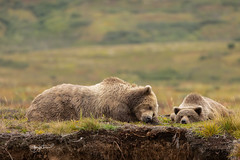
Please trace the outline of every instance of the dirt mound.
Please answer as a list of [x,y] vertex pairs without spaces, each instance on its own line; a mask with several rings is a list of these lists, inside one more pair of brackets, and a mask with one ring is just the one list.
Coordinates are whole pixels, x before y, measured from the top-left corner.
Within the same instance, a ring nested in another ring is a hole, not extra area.
[[195,136],[192,132],[182,128],[151,126],[140,127],[132,125],[128,125],[113,131],[108,130],[88,131],[79,131],[79,132],[63,136],[50,134],[41,135],[15,134],[0,134],[0,160],[17,159],[41,159],[60,160],[99,159],[97,160],[106,159],[121,159],[123,160],[128,159],[132,160],[147,159],[171,159],[175,160],[194,159],[204,160],[211,159],[211,160],[218,159],[228,159],[228,156],[233,147],[233,139],[229,137],[219,136],[213,137],[206,139]]

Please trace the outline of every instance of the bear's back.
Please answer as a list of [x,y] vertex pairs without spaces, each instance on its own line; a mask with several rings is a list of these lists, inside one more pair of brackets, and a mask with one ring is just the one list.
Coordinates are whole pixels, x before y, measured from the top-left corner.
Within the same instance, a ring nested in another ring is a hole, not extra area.
[[210,107],[212,112],[214,115],[229,116],[230,111],[224,106],[221,104],[207,97],[204,97],[206,102],[208,103]]

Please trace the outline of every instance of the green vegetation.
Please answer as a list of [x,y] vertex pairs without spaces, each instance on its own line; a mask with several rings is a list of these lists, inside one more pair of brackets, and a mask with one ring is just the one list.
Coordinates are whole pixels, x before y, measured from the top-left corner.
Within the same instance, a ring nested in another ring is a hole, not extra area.
[[205,137],[210,137],[214,135],[220,135],[229,134],[238,139],[240,138],[240,122],[239,113],[237,112],[236,114],[229,117],[220,117],[212,121],[201,122],[200,125],[196,125],[199,126],[196,128],[195,126],[195,131],[197,134],[197,135]]
[[203,125],[203,126],[198,133],[200,134],[198,135],[200,135],[207,138],[208,137],[214,136],[215,135],[219,135],[221,132],[221,128],[219,126],[212,122],[205,122]]
[[[50,1],[44,0],[40,1],[2,0],[0,4],[0,52],[2,51],[10,53],[18,51],[45,50],[50,48],[69,47],[82,45],[103,44],[126,44],[152,42],[169,42],[192,41],[224,41],[229,42],[239,41],[239,24],[240,22],[238,18],[240,15],[239,9],[240,3],[235,0],[213,0],[209,1],[203,0],[188,1],[190,0],[166,1],[160,1],[150,0],[146,1],[138,0],[124,0],[120,1],[110,0],[96,0],[92,1],[86,0],[58,0]],[[229,49],[234,46],[229,45]]]
[[40,122],[28,122],[26,118],[25,117],[25,109],[1,109],[1,114],[0,129],[0,133],[6,132],[9,133],[27,133],[44,134],[48,133],[57,134],[65,134],[75,132],[81,130],[97,130],[101,129],[112,130],[116,130],[119,126],[123,124],[123,123],[103,118],[99,119],[89,118],[81,118],[81,119],[77,121],[71,120],[73,121],[52,122],[48,123]]
[[[240,129],[240,120],[238,114],[232,117],[224,118],[220,118],[217,122],[217,123],[223,131],[230,133],[232,133],[236,131],[239,131]],[[240,138],[239,136],[238,138]]]

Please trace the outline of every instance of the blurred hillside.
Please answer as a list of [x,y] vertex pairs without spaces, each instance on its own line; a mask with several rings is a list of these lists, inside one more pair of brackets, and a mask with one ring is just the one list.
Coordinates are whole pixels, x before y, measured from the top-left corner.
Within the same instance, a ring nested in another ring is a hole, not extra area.
[[103,45],[154,42],[199,41],[240,41],[240,1],[234,0],[173,0],[123,0],[119,1],[115,0],[19,0],[0,0],[0,51],[7,53],[18,51],[46,50],[46,49],[84,45],[99,44]]

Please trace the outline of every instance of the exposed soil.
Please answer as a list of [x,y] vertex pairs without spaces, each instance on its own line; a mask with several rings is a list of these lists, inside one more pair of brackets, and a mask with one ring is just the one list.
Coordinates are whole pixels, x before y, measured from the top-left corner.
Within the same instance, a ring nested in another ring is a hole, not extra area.
[[79,132],[63,136],[50,134],[41,135],[19,134],[0,134],[0,159],[2,160],[15,159],[13,160],[24,159],[35,160],[39,159],[62,160],[78,160],[95,159],[99,160],[104,159],[136,160],[145,159],[153,160],[157,159],[164,160],[176,160],[180,159],[183,160],[187,159],[192,160],[226,160],[233,148],[233,139],[230,137],[219,136],[206,139],[196,136],[189,130],[182,128],[151,126],[145,126],[141,127],[132,125],[126,125],[114,131],[109,130],[87,131],[79,131]]

